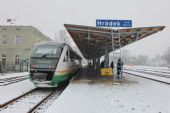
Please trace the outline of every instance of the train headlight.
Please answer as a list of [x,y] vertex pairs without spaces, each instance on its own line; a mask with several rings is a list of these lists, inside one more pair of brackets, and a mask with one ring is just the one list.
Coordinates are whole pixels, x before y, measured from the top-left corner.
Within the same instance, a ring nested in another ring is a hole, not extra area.
[[54,66],[49,65],[48,68],[50,69],[54,69]]
[[32,64],[31,67],[32,68],[36,68],[38,66],[36,64]]

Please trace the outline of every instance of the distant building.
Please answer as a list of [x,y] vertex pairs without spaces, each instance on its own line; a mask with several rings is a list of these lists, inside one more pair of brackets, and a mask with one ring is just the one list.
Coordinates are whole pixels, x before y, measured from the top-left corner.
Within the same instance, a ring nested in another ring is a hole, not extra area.
[[37,29],[31,26],[12,26],[8,25],[10,26],[0,26],[0,63],[1,67],[2,67],[8,64],[12,64],[15,66],[19,65],[21,61],[28,61],[30,54],[30,52],[34,44],[38,42],[44,41],[48,41],[52,40],[50,38],[46,36]]

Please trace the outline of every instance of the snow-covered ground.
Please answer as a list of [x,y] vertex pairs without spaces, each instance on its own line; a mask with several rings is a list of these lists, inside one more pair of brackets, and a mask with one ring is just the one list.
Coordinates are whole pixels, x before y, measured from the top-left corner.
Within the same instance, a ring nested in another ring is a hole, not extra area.
[[29,91],[35,88],[35,87],[28,79],[20,82],[15,83],[5,86],[0,86],[0,104],[2,104],[14,98],[19,96],[24,93]]
[[126,74],[126,76],[124,73],[125,78],[125,82],[122,84],[117,85],[113,85],[111,81],[99,82],[95,83],[97,82],[87,80],[73,81],[70,84],[60,96],[49,108],[46,112],[47,113],[170,113],[170,85],[165,84],[150,80],[131,75]]
[[126,65],[124,66],[131,67],[135,68],[133,67],[137,68],[141,68],[152,69],[165,70],[169,70],[168,67],[155,66],[155,67],[150,66],[146,66],[134,65],[132,66]]
[[[113,85],[111,80],[100,81],[82,80],[72,80],[68,87],[65,90],[52,104],[47,110],[46,113],[170,113],[170,85],[165,84],[150,80],[131,75],[124,74],[125,80],[123,84]],[[20,82],[5,86],[0,86],[0,105],[18,96],[35,88],[35,87],[29,80],[25,80]],[[0,76],[1,79],[3,77],[6,78],[18,76],[26,75],[29,73],[22,73],[18,74],[12,74]],[[148,75],[139,73],[143,76],[150,76]],[[167,69],[162,69],[165,70]]]
[[[156,74],[160,74],[168,76],[170,76],[170,74],[165,72],[168,72],[168,67],[166,70],[166,67],[162,67],[158,68],[160,67],[155,67],[141,66],[132,66],[134,67],[129,66],[125,66],[125,69],[131,69],[129,70],[124,70],[124,72],[130,73],[136,75],[141,76],[152,79],[168,83],[170,83],[170,78],[167,78],[159,76],[153,75]],[[154,74],[141,73],[143,72],[151,72]],[[140,70],[138,73],[138,69],[141,69],[143,70]],[[137,69],[137,72],[134,71]],[[153,71],[157,71],[156,73]],[[159,69],[159,71],[158,71],[157,70]],[[159,72],[160,71],[161,69],[161,72]]]
[[153,79],[159,81],[165,82],[170,84],[170,78],[167,78],[153,75],[143,73],[137,72],[126,70],[123,71],[129,73],[136,75],[148,78]]
[[0,73],[0,79],[9,78],[13,77],[24,76],[25,75],[26,76],[30,73],[26,72],[22,72],[18,73],[2,73],[4,74]]
[[160,72],[159,71],[161,72],[165,72],[170,73],[170,69],[167,67],[158,67],[144,66],[133,66],[125,65],[124,68],[127,69],[125,68],[130,69],[138,69],[145,70],[156,71]]

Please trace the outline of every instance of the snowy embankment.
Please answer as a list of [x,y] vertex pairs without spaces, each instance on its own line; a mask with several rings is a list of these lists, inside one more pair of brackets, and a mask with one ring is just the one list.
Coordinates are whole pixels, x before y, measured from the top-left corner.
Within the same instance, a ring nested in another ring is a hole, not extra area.
[[52,104],[46,112],[47,113],[169,113],[170,111],[170,86],[166,84],[161,83],[146,79],[131,75],[125,74],[124,73],[125,78],[125,82],[122,84],[117,85],[113,85],[111,81],[104,82],[102,83],[98,82],[98,83],[86,80],[86,81],[81,80],[77,82],[73,80],[58,99]]
[[[0,98],[1,96],[0,100],[0,104],[2,104],[10,100],[23,94],[24,93],[29,91],[35,88],[35,87],[28,79],[26,80],[22,80],[24,81],[19,82],[4,86],[0,86]],[[24,72],[26,73],[12,73],[1,76],[1,80],[3,78],[7,78],[21,76],[25,76],[23,75],[27,76],[28,74],[28,72]]]

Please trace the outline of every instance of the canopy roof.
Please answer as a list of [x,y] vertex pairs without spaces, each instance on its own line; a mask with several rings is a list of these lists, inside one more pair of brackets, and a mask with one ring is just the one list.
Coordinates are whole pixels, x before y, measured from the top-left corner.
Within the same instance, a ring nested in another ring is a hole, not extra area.
[[[97,58],[105,54],[105,49],[107,46],[105,45],[108,45],[108,48],[109,52],[113,51],[112,44],[112,35],[113,37],[114,46],[115,50],[122,47],[123,47],[136,41],[146,37],[164,29],[166,27],[164,26],[146,27],[135,28],[119,29],[120,30],[116,29],[101,28],[88,26],[76,25],[64,24],[65,27],[76,44],[82,53],[85,58],[88,59]],[[120,43],[121,46],[119,46],[119,41]],[[119,39],[119,35],[120,37],[120,42]]]

